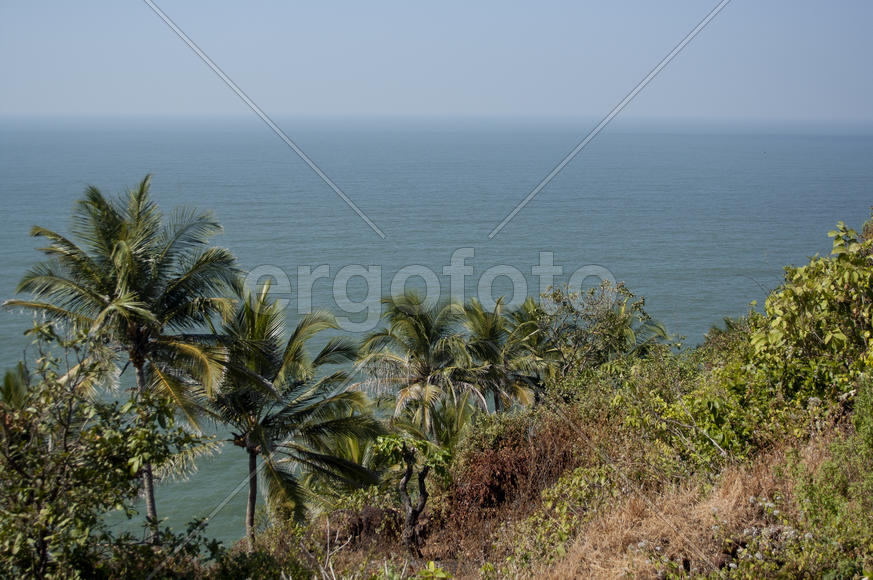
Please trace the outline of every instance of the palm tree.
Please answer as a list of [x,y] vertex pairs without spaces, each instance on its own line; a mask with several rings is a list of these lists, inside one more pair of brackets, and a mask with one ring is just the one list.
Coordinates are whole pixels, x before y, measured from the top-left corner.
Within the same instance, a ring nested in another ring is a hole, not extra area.
[[[193,334],[210,322],[211,316],[227,311],[231,303],[224,295],[238,283],[234,256],[226,249],[208,246],[208,239],[222,229],[212,214],[177,208],[167,220],[149,195],[150,176],[146,176],[136,188],[115,200],[107,199],[96,187],[89,186],[73,211],[73,240],[45,228],[34,226],[30,235],[47,239],[50,245],[39,249],[50,258],[33,266],[18,284],[17,292],[31,292],[32,300],[8,300],[4,305],[34,310],[66,324],[71,329],[102,335],[134,367],[137,395],[167,397],[194,422],[198,395],[212,387],[221,375],[221,350],[209,344],[209,334]],[[152,465],[148,462],[142,470],[147,516],[153,527],[157,523]]]
[[503,313],[503,298],[496,301],[493,311],[486,311],[478,300],[472,299],[465,307],[464,326],[468,332],[467,347],[475,366],[471,373],[474,381],[493,397],[495,412],[499,412],[504,404],[509,406],[514,399],[528,405],[532,401],[531,392],[538,382],[538,374],[545,366],[544,360],[538,356],[534,349],[534,340],[539,331],[535,320],[524,320],[520,312],[513,318]]
[[257,296],[250,295],[241,300],[233,317],[224,325],[223,334],[230,342],[226,374],[212,404],[216,417],[233,430],[233,444],[244,449],[248,454],[249,492],[246,513],[246,534],[251,548],[254,536],[254,517],[258,491],[258,457],[262,458],[267,488],[266,500],[271,509],[289,512],[298,521],[305,516],[307,493],[303,481],[313,477],[346,484],[375,483],[375,473],[354,462],[331,452],[337,440],[346,437],[374,437],[380,432],[379,423],[366,413],[368,402],[364,394],[348,389],[349,379],[345,372],[339,370],[317,378],[318,370],[327,365],[337,365],[354,360],[358,350],[347,339],[332,338],[313,359],[308,356],[306,346],[308,341],[322,331],[338,327],[330,314],[316,312],[303,317],[293,330],[288,341],[284,340],[285,322],[282,310],[268,297],[269,285],[265,285]]
[[560,361],[560,348],[546,331],[548,315],[540,303],[531,297],[527,297],[525,301],[517,308],[507,313],[509,324],[512,329],[524,328],[523,334],[526,348],[537,357],[539,364],[533,376],[534,382],[534,396],[538,397],[546,381],[554,379],[557,373]]
[[[388,467],[384,459],[376,453],[376,445],[378,438],[372,430],[355,434],[337,435],[329,439],[323,453],[369,470],[368,477],[377,483],[382,480]],[[301,479],[301,483],[309,500],[308,508],[311,515],[315,516],[321,513],[330,513],[338,508],[342,499],[361,487],[361,480],[342,478],[326,478],[318,472],[309,472]],[[377,427],[379,434],[384,434],[385,430],[381,425]],[[372,414],[377,415],[374,408]]]
[[615,304],[614,313],[616,320],[615,339],[607,353],[610,360],[626,355],[636,355],[645,356],[653,346],[671,340],[664,323],[651,319],[643,310],[634,310],[634,306],[629,299],[625,299]]
[[434,443],[441,449],[448,451],[451,456],[466,432],[471,426],[476,415],[482,409],[471,398],[471,391],[466,391],[458,397],[453,399],[448,398],[444,400],[433,415],[434,423]]
[[422,431],[434,435],[433,412],[445,397],[457,398],[463,391],[469,390],[476,395],[484,408],[486,402],[475,385],[466,379],[471,361],[463,339],[458,332],[464,309],[457,304],[429,305],[418,295],[410,292],[403,295],[382,300],[387,307],[383,316],[388,322],[387,327],[370,334],[362,344],[360,362],[374,372],[384,374],[383,380],[394,386],[396,393],[395,416],[403,414]]

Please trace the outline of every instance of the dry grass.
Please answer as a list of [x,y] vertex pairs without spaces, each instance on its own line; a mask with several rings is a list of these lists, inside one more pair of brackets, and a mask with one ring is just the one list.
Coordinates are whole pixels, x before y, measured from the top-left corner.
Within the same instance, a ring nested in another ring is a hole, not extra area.
[[[785,465],[788,450],[798,449],[800,461],[813,470],[828,457],[830,442],[839,434],[840,426],[830,426],[803,444],[786,442],[749,463],[726,467],[714,483],[695,478],[683,484],[668,483],[670,478],[657,478],[641,492],[625,489],[625,498],[616,500],[580,527],[566,549],[566,555],[545,567],[500,568],[507,557],[506,547],[517,545],[512,534],[525,533],[524,526],[515,531],[511,523],[521,523],[542,506],[541,490],[554,482],[559,472],[578,464],[594,464],[598,458],[578,452],[580,430],[565,431],[552,424],[555,433],[525,441],[500,461],[490,453],[476,453],[469,460],[482,482],[501,481],[498,472],[512,466],[517,476],[498,505],[482,505],[472,501],[460,502],[450,496],[441,505],[445,513],[429,513],[425,524],[428,534],[422,561],[412,561],[396,542],[380,534],[375,542],[349,545],[336,556],[338,568],[350,572],[363,562],[368,562],[367,573],[358,567],[357,576],[364,577],[381,569],[385,562],[393,563],[396,569],[418,570],[431,559],[458,578],[479,578],[482,564],[492,562],[500,575],[541,578],[656,578],[667,568],[704,576],[730,563],[750,538],[763,530],[779,528],[779,520],[767,514],[759,501],[750,502],[750,498],[784,498],[780,506],[784,515],[795,516],[792,482],[776,468]],[[639,443],[626,439],[621,431],[591,428],[583,431],[593,439],[609,432],[615,453],[612,458],[625,473],[635,469],[646,472],[638,463],[647,453]],[[547,474],[526,465],[533,457],[546,468]],[[649,480],[658,475],[649,466]]]
[[[630,498],[590,522],[570,547],[566,556],[548,568],[535,571],[534,577],[559,579],[574,578],[657,578],[659,569],[664,570],[664,559],[669,559],[678,571],[684,570],[692,574],[706,574],[726,565],[731,559],[748,529],[761,529],[770,524],[763,509],[749,498],[773,497],[778,494],[787,499],[785,506],[793,506],[790,481],[777,475],[776,466],[783,464],[785,456],[782,451],[774,451],[745,466],[731,467],[725,470],[714,487],[707,491],[706,486],[699,483],[673,488],[647,499],[638,496]],[[825,458],[829,437],[806,444],[800,455],[806,465],[815,466]]]
[[[458,578],[479,578],[482,564],[489,561],[498,566],[498,575],[540,578],[659,578],[668,567],[681,574],[683,570],[691,575],[707,575],[730,563],[749,538],[766,530],[779,528],[778,519],[768,515],[757,499],[781,496],[783,515],[796,516],[792,481],[777,468],[785,465],[787,452],[797,448],[800,461],[813,470],[829,457],[829,445],[839,431],[837,427],[797,447],[787,444],[760,456],[750,463],[725,468],[714,484],[695,479],[683,484],[649,488],[645,497],[639,493],[628,494],[584,524],[568,546],[566,555],[546,567],[514,569],[499,569],[507,554],[495,548],[495,540],[508,530],[500,524],[523,521],[540,504],[539,493],[523,494],[527,501],[521,501],[516,490],[504,505],[472,513],[475,517],[434,526],[423,549],[424,558],[419,561],[411,560],[398,544],[386,537],[380,542],[348,545],[335,556],[336,567],[351,576],[363,578],[382,570],[386,563],[393,564],[395,570],[406,569],[410,574],[431,559]],[[566,459],[559,451],[555,458]],[[568,437],[563,445],[572,445]]]

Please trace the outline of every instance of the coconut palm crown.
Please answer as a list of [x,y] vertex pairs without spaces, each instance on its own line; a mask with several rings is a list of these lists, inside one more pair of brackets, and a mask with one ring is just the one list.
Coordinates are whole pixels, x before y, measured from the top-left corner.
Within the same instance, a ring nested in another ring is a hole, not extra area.
[[420,296],[410,291],[401,295],[384,299],[386,327],[369,335],[362,344],[360,361],[373,372],[385,375],[383,380],[391,386],[395,397],[395,416],[406,415],[410,421],[423,431],[433,436],[434,425],[433,414],[445,397],[456,398],[464,392],[470,391],[484,408],[485,399],[474,383],[468,380],[468,371],[472,364],[469,353],[458,330],[464,314],[463,307],[457,304],[429,304]]
[[299,520],[305,517],[309,495],[303,482],[314,478],[324,480],[326,484],[355,485],[376,483],[376,473],[333,452],[339,438],[373,437],[381,432],[379,424],[367,412],[369,403],[363,393],[349,388],[349,376],[342,370],[319,374],[321,368],[353,361],[358,353],[355,345],[345,338],[331,338],[313,359],[307,354],[307,342],[321,332],[337,328],[334,316],[318,311],[303,316],[286,340],[284,312],[269,297],[269,285],[265,285],[259,294],[244,297],[221,333],[229,340],[228,369],[212,403],[215,416],[232,430],[234,444],[247,451],[249,464],[249,493],[246,517],[246,532],[251,546],[254,535],[254,516],[258,491],[258,472],[262,469],[266,487],[266,501],[272,512],[283,512]]
[[[39,226],[33,227],[30,235],[48,240],[48,245],[39,249],[49,258],[28,270],[16,291],[31,293],[32,299],[5,301],[6,306],[33,310],[66,324],[71,329],[101,336],[134,367],[137,392],[142,396],[156,395],[169,400],[193,422],[201,394],[210,390],[222,374],[221,353],[211,333],[203,332],[213,316],[227,312],[232,305],[227,293],[239,284],[234,256],[226,249],[207,245],[211,237],[221,231],[221,226],[211,213],[179,208],[166,218],[149,196],[150,176],[146,176],[136,187],[116,199],[109,199],[95,187],[89,186],[74,208],[72,238]],[[151,465],[145,465],[143,473],[148,519],[156,521]]]
[[504,313],[504,303],[502,298],[497,300],[492,310],[486,310],[478,300],[472,299],[465,307],[464,326],[468,332],[467,345],[474,364],[470,375],[483,391],[492,394],[495,413],[517,401],[528,405],[533,399],[533,389],[537,386],[539,373],[546,367],[546,361],[535,352],[535,339],[539,329],[535,321],[525,321],[519,316],[514,317]]

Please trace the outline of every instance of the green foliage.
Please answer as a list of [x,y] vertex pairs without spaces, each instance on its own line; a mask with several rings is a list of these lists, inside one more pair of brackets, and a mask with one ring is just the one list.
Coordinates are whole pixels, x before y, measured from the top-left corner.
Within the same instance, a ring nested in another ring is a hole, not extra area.
[[[209,576],[217,580],[235,580],[241,578],[269,578],[278,577],[282,570],[277,559],[270,554],[262,551],[250,552],[240,551],[227,556],[219,561]],[[294,574],[287,574],[291,578],[298,578],[302,575]]]
[[408,293],[384,300],[386,327],[369,335],[362,344],[360,362],[370,371],[372,383],[386,385],[382,389],[393,399],[395,416],[401,416],[433,440],[438,440],[434,415],[445,400],[450,398],[457,399],[465,392],[474,392],[484,407],[484,399],[474,384],[468,380],[467,372],[472,364],[471,356],[458,330],[464,313],[463,308],[454,303],[433,305],[426,303],[422,297],[414,293]]
[[592,375],[594,380],[613,384],[610,408],[624,428],[629,429],[633,438],[648,442],[655,452],[646,459],[650,466],[659,466],[659,476],[676,477],[690,474],[700,469],[712,470],[743,451],[746,441],[743,431],[745,424],[738,420],[740,411],[733,403],[732,395],[703,368],[697,353],[676,354],[663,346],[652,349],[646,357],[627,357]]
[[196,520],[189,523],[183,532],[175,533],[168,529],[160,529],[147,543],[127,532],[116,538],[107,533],[101,536],[99,558],[86,557],[77,562],[77,571],[84,578],[104,579],[131,578],[150,578],[157,580],[197,579],[210,577],[211,563],[224,559],[226,552],[220,542],[208,539],[202,532],[205,526],[203,520]]
[[[725,329],[713,329],[702,346],[690,352],[677,355],[655,349],[646,358],[634,357],[610,366],[608,373],[612,381],[618,384],[613,400],[613,406],[625,416],[624,425],[645,432],[663,442],[690,471],[717,473],[722,464],[746,460],[762,449],[786,439],[809,437],[835,410],[831,407],[836,401],[797,396],[792,398],[786,397],[780,380],[776,378],[784,367],[797,363],[786,353],[779,369],[773,369],[769,355],[762,355],[754,342],[770,324],[770,317],[752,312],[746,318],[728,321]],[[847,375],[835,375],[849,385]]]
[[[772,524],[751,536],[745,546],[740,550],[728,576],[734,577],[769,576],[788,577],[849,578],[869,577],[873,569],[873,447],[866,436],[873,422],[869,414],[855,413],[855,431],[839,435],[826,449],[824,460],[815,465],[794,450],[787,457],[787,471],[793,483],[793,506],[780,497],[758,500]],[[873,400],[873,389],[866,379],[859,389],[857,409],[869,409]]]
[[228,250],[207,245],[210,238],[222,228],[211,213],[179,208],[166,218],[150,196],[150,175],[134,189],[116,199],[108,198],[92,185],[74,207],[72,238],[35,225],[30,234],[48,240],[48,245],[40,249],[48,258],[32,267],[22,279],[16,291],[32,293],[33,299],[5,301],[6,306],[28,308],[84,332],[99,332],[147,376],[139,390],[150,388],[175,400],[180,409],[194,419],[200,390],[192,387],[192,377],[208,391],[222,373],[220,352],[192,334],[211,322],[211,316],[226,313],[233,302],[223,295],[238,284],[234,257]]
[[619,494],[615,472],[610,466],[600,465],[594,467],[579,467],[567,473],[552,486],[543,491],[541,508],[522,521],[511,525],[511,531],[506,529],[498,534],[498,545],[508,540],[512,544],[508,547],[511,554],[501,568],[501,577],[516,576],[522,571],[537,565],[548,564],[566,555],[567,546],[590,518]]
[[25,406],[29,384],[29,377],[25,366],[23,362],[19,362],[15,368],[7,370],[4,375],[2,387],[0,390],[0,401],[8,408],[20,408]]
[[590,289],[583,294],[574,293],[564,289],[553,289],[543,296],[539,312],[539,323],[542,343],[548,350],[554,360],[558,377],[565,377],[580,370],[596,367],[619,356],[631,353],[645,354],[650,347],[669,339],[663,325],[652,320],[645,310],[645,299],[636,297],[623,283],[613,284],[604,281],[600,286]]
[[412,452],[416,458],[416,465],[420,467],[427,466],[439,475],[445,474],[451,459],[449,451],[426,439],[406,436],[397,434],[378,436],[375,447],[376,453],[385,458],[391,463],[398,464],[405,461],[408,453]]
[[[267,504],[273,514],[290,515],[300,522],[305,518],[310,504],[309,491],[317,491],[327,496],[377,482],[376,473],[358,463],[359,457],[343,457],[341,452],[376,436],[382,429],[370,414],[369,403],[363,393],[349,389],[350,378],[345,371],[323,372],[326,368],[353,360],[358,352],[350,340],[331,338],[319,353],[310,358],[307,348],[308,341],[323,331],[337,328],[334,316],[324,312],[314,312],[304,316],[286,337],[285,313],[269,297],[269,285],[265,285],[258,295],[241,296],[233,315],[223,326],[221,334],[228,341],[227,371],[209,405],[217,419],[232,430],[234,444],[246,451],[251,462],[263,461]],[[250,540],[253,533],[256,487],[251,487],[246,525]],[[253,477],[249,486],[256,486],[258,481]]]
[[[34,368],[26,376],[27,389],[10,401],[5,396],[0,405],[0,512],[0,566],[11,573],[36,577],[76,576],[78,570],[100,559],[104,545],[126,543],[110,537],[101,519],[106,511],[122,510],[130,517],[135,513],[132,506],[139,493],[139,470],[147,462],[160,467],[178,452],[200,443],[199,438],[176,426],[165,405],[133,398],[123,405],[89,397],[91,383],[105,375],[108,367],[100,342],[81,336],[67,341],[55,333],[51,324],[35,327],[37,355]],[[63,360],[52,354],[57,347],[65,348]],[[142,418],[145,407],[150,411]]]
[[779,394],[790,400],[818,397],[830,399],[850,389],[854,376],[868,368],[866,357],[873,329],[873,259],[870,255],[873,239],[860,240],[857,233],[841,223],[829,235],[835,239],[830,257],[814,257],[806,266],[786,269],[785,283],[766,300],[767,324],[753,334],[750,341],[755,349],[755,363],[766,369],[769,380],[778,386]]
[[543,407],[517,409],[512,412],[494,415],[478,415],[474,421],[472,428],[465,436],[459,449],[458,462],[463,465],[467,454],[485,450],[496,450],[505,445],[507,441],[515,443],[524,440],[530,427],[537,422],[537,417],[543,413]]
[[[169,401],[196,427],[204,394],[209,394],[223,372],[223,349],[215,344],[215,335],[203,332],[214,316],[226,314],[233,302],[224,295],[240,283],[234,257],[228,250],[208,245],[210,238],[222,229],[212,214],[181,208],[166,218],[149,195],[151,176],[147,175],[137,187],[116,199],[109,199],[91,185],[74,207],[72,238],[39,226],[32,227],[30,235],[48,240],[48,245],[39,249],[48,258],[32,267],[21,280],[16,291],[31,293],[31,298],[5,301],[4,306],[25,308],[62,323],[73,330],[101,335],[122,363],[124,358],[132,365],[139,394],[152,393],[154,400]],[[148,460],[142,472],[148,520],[157,522],[153,468]]]
[[366,507],[387,508],[394,506],[395,502],[394,494],[387,486],[383,485],[386,481],[383,479],[379,484],[365,487],[354,490],[341,496],[332,504],[331,509],[335,511],[349,510],[353,512],[359,512]]
[[[401,498],[402,541],[420,563],[422,541],[431,534],[479,523],[469,534],[499,558],[479,570],[484,577],[523,575],[559,559],[592,518],[636,490],[657,493],[691,478],[703,487],[717,481],[727,465],[749,462],[765,448],[797,448],[816,434],[843,429],[820,462],[789,454],[791,494],[757,501],[768,526],[745,537],[733,563],[718,576],[772,576],[857,577],[873,571],[873,350],[873,219],[860,235],[839,223],[830,255],[786,271],[784,284],[769,296],[764,309],[711,330],[702,346],[684,353],[646,313],[644,301],[621,285],[604,284],[580,295],[557,289],[508,313],[500,300],[491,312],[478,303],[430,305],[412,293],[386,300],[386,327],[366,338],[360,353],[351,341],[335,337],[313,358],[307,353],[307,340],[337,326],[329,313],[310,313],[285,337],[285,319],[265,289],[257,296],[240,296],[231,253],[206,245],[219,226],[210,215],[180,209],[167,220],[148,196],[148,177],[124,198],[109,201],[91,187],[76,207],[72,240],[39,227],[31,233],[48,240],[47,261],[34,266],[19,286],[34,298],[6,303],[40,311],[78,333],[74,339],[60,338],[50,324],[34,327],[39,352],[32,370],[22,364],[6,373],[0,395],[0,564],[6,573],[39,577],[139,577],[157,571],[156,578],[306,577],[333,574],[333,557],[351,543],[330,534],[303,520],[314,508],[356,510]],[[248,548],[226,551],[201,535],[202,522],[194,522],[183,535],[160,529],[150,516],[151,541],[108,533],[100,516],[113,509],[132,515],[141,476],[148,491],[151,474],[183,466],[209,444],[175,424],[179,410],[193,422],[205,409],[233,430],[233,442],[247,452],[253,474],[261,460],[273,527],[254,534],[257,479],[253,477],[247,518]],[[134,365],[138,387],[129,401],[107,402],[96,395],[122,354]],[[319,371],[358,358],[369,374],[359,388],[348,388],[348,373]],[[390,404],[393,417],[377,424],[364,389]],[[415,578],[450,578],[449,574],[430,560]],[[652,555],[668,573],[684,574],[670,558]],[[382,578],[406,576],[385,563]],[[438,489],[429,505],[429,480]],[[428,507],[427,525],[418,521]]]
[[477,384],[483,392],[492,396],[495,412],[510,407],[516,400],[525,405],[532,403],[535,391],[541,388],[541,376],[547,369],[549,362],[545,355],[539,353],[536,340],[539,330],[537,321],[520,316],[520,312],[504,313],[503,299],[497,301],[492,311],[486,311],[478,300],[473,299],[464,308],[464,326],[468,334],[466,348],[470,354],[472,366],[467,372],[471,382]]
[[429,561],[422,570],[418,571],[414,578],[422,580],[431,580],[448,579],[453,578],[451,574],[436,565],[434,561]]
[[[838,440],[832,444],[829,458],[814,470],[797,465],[793,471],[797,482],[796,490],[803,528],[811,531],[813,538],[805,538],[804,552],[817,552],[824,565],[841,571],[837,577],[848,577],[873,569],[873,466],[873,446],[868,436],[873,425],[873,417],[862,411],[855,416],[856,432]],[[866,380],[859,392],[858,407],[868,410],[873,404],[873,384]]]
[[236,580],[242,578],[286,578],[290,580],[309,580],[314,577],[312,571],[304,564],[289,554],[279,557],[267,551],[261,550],[250,552],[238,551],[227,555],[218,561],[210,571],[206,577],[212,580]]
[[291,580],[310,580],[315,577],[319,558],[323,558],[325,549],[324,538],[318,539],[311,537],[310,531],[305,526],[290,520],[276,522],[258,533],[251,548],[239,544],[222,555],[203,577],[210,579],[223,580],[234,580],[238,578],[260,578],[277,579],[285,577]]

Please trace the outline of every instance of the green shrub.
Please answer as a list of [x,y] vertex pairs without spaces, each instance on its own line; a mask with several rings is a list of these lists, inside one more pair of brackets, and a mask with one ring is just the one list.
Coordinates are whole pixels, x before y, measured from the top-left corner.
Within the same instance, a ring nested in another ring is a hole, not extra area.
[[[579,467],[562,476],[556,484],[542,492],[542,503],[540,509],[520,522],[510,524],[498,533],[498,552],[509,551],[511,555],[501,571],[504,576],[513,575],[536,564],[549,563],[565,555],[567,545],[577,534],[584,524],[619,494],[619,486],[615,472],[611,466],[601,465],[594,467]],[[500,546],[501,542],[510,545]]]
[[825,459],[817,464],[801,457],[795,449],[787,457],[786,468],[793,482],[792,506],[779,501],[765,503],[775,524],[757,531],[738,552],[736,561],[728,570],[729,576],[744,577],[778,576],[784,577],[849,578],[870,577],[873,572],[873,443],[867,438],[873,423],[869,410],[873,402],[873,388],[868,380],[863,380],[858,388],[856,412],[853,418],[854,430],[839,434],[827,447]]
[[290,554],[280,558],[264,550],[257,550],[251,553],[241,551],[230,553],[220,560],[209,573],[208,578],[216,580],[234,580],[243,578],[260,579],[266,580],[271,579],[308,580],[313,577],[313,572]]
[[873,258],[869,255],[873,248],[873,239],[860,240],[857,233],[841,223],[829,235],[834,238],[832,254],[828,257],[814,257],[807,265],[797,268],[786,268],[785,284],[768,298],[766,304],[767,324],[753,334],[750,340],[756,351],[754,362],[766,371],[769,379],[787,400],[804,400],[810,397],[831,399],[848,390],[855,376],[869,368],[866,355],[873,330]]
[[[166,559],[169,548],[141,547],[141,540],[128,535],[114,537],[101,518],[107,511],[120,510],[131,518],[135,513],[133,506],[140,492],[140,468],[147,461],[160,468],[177,453],[197,445],[202,440],[175,425],[167,406],[133,397],[123,405],[92,396],[93,387],[104,379],[110,367],[100,341],[80,335],[70,339],[58,335],[50,324],[40,324],[32,329],[38,354],[31,371],[9,375],[0,400],[0,536],[0,567],[6,574],[40,578],[51,577],[105,576],[104,571],[118,568],[111,560],[127,555],[146,566]],[[167,531],[157,538],[161,542],[171,539]],[[189,549],[200,545],[190,542]],[[187,557],[197,556],[188,550]],[[65,358],[56,356],[62,350]]]

